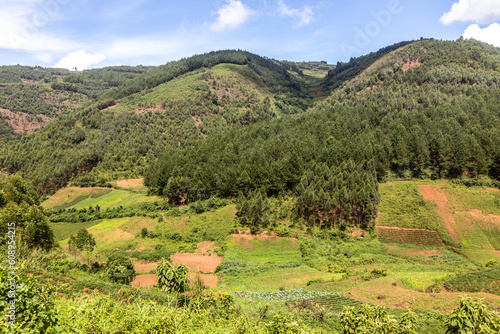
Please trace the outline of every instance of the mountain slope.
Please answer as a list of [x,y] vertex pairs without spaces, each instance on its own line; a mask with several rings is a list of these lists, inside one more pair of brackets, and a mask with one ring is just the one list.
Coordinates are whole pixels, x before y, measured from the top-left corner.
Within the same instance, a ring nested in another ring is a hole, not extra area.
[[311,161],[322,162],[333,167],[349,159],[361,163],[371,162],[381,181],[387,176],[441,178],[465,175],[489,175],[495,178],[500,176],[500,112],[497,107],[500,103],[500,50],[474,41],[448,42],[428,40],[411,43],[384,56],[329,97],[312,108],[310,112],[285,118],[271,120],[242,129],[237,129],[180,151],[168,151],[159,162],[151,166],[146,174],[146,184],[161,195],[169,178],[185,177],[189,182],[185,185],[196,193],[220,195],[222,189],[233,189],[232,195],[236,195],[238,189],[233,186],[244,182],[246,190],[263,189],[273,194],[294,189],[304,172],[311,168]]
[[[152,69],[123,81],[117,88],[90,94],[94,99],[81,108],[60,116],[47,127],[31,135],[8,141],[0,150],[0,166],[11,172],[20,171],[37,185],[41,192],[51,192],[63,186],[70,180],[79,175],[94,171],[89,180],[100,183],[103,177],[110,179],[141,175],[145,166],[166,147],[185,146],[208,135],[222,131],[234,126],[243,126],[267,119],[302,112],[311,105],[311,99],[302,91],[298,81],[282,63],[241,51],[220,51],[185,59]],[[80,81],[85,85],[75,90],[88,90],[84,75],[92,76],[83,71],[80,77],[76,76],[51,85],[58,89],[72,90]]]

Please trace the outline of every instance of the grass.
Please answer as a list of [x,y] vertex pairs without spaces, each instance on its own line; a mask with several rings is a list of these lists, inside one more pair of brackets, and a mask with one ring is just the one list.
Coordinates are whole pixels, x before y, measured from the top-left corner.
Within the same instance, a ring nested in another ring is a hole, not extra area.
[[389,182],[380,184],[380,188],[381,202],[379,206],[379,216],[377,225],[397,227],[427,229],[437,231],[442,237],[442,233],[448,235],[442,220],[434,209],[434,205],[425,201],[420,193],[417,184],[413,182]]
[[155,196],[148,196],[143,193],[136,193],[131,191],[123,190],[96,188],[87,188],[69,187],[60,190],[41,204],[46,209],[52,209],[56,210],[63,209],[79,209],[98,206],[102,209],[113,208],[123,206],[123,207],[148,202],[153,202],[159,200],[159,198]]
[[99,221],[86,222],[80,223],[63,223],[65,222],[57,223],[51,223],[50,226],[53,231],[55,236],[57,240],[61,241],[69,238],[71,235],[76,233],[79,229],[84,228],[89,228],[100,223],[100,219]]
[[229,237],[227,245],[228,249],[225,254],[225,260],[241,261],[259,264],[281,264],[293,262],[301,262],[302,258],[295,241],[291,239],[274,237],[262,240],[255,238],[251,241],[243,242],[237,242],[234,237]]
[[456,212],[469,211],[472,209],[480,209],[484,215],[492,214],[500,215],[500,206],[495,202],[495,198],[498,197],[498,193],[490,192],[487,188],[477,187],[468,187],[447,182],[448,183],[436,185],[437,188],[446,193],[448,201],[447,205],[452,211]]

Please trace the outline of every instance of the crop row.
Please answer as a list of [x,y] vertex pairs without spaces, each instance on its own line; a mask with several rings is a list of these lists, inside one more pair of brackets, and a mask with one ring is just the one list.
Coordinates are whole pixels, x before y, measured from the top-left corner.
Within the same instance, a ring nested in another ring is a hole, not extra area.
[[295,289],[272,292],[250,292],[246,291],[238,292],[232,292],[236,297],[253,299],[268,300],[295,301],[309,300],[321,297],[340,296],[340,293],[334,293],[319,291],[314,291],[306,290],[299,288],[300,289]]
[[420,229],[391,228],[390,228],[380,226],[377,227],[378,239],[382,242],[412,243],[415,244],[433,246],[443,246],[443,243],[438,233],[435,231]]

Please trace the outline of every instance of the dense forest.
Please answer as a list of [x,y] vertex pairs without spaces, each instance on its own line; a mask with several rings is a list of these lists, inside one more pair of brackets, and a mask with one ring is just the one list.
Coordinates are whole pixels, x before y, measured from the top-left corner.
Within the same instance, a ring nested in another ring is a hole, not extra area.
[[180,150],[170,150],[146,171],[146,183],[155,194],[172,196],[168,183],[182,179],[183,196],[189,200],[194,196],[235,196],[243,187],[252,190],[263,188],[270,195],[294,190],[302,176],[316,162],[334,166],[350,160],[360,163],[372,162],[379,181],[384,180],[389,172],[399,176],[436,178],[487,175],[497,179],[500,175],[500,115],[497,107],[500,102],[499,79],[500,51],[474,42],[420,41],[399,49],[375,63],[361,74],[307,112],[296,116],[274,119],[243,128],[234,129]]

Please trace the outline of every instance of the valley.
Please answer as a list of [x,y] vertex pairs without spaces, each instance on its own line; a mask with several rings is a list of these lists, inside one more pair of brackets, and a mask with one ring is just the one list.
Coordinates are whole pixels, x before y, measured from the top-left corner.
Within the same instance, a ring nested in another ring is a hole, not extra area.
[[[0,247],[6,259],[0,269],[1,307],[6,308],[10,277],[27,286],[16,295],[25,328],[41,327],[40,333],[347,333],[350,319],[363,319],[387,333],[445,333],[461,309],[483,309],[493,333],[500,330],[500,105],[500,49],[474,40],[443,41],[423,39],[398,43],[343,63],[277,61],[244,51],[226,50],[197,55],[159,66],[120,66],[76,72],[48,67],[0,66]],[[9,261],[17,263],[16,272],[8,271]],[[396,323],[402,330],[388,330]]]

